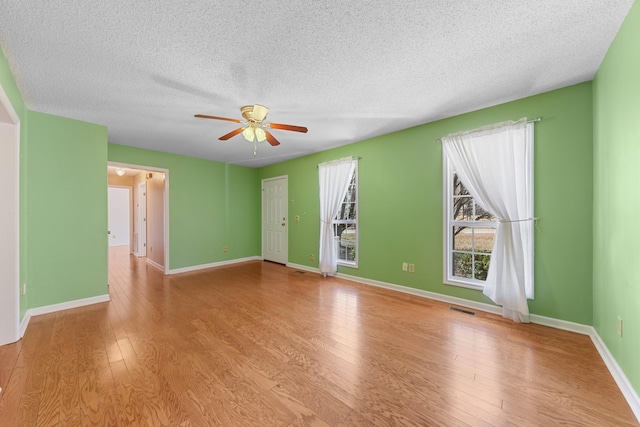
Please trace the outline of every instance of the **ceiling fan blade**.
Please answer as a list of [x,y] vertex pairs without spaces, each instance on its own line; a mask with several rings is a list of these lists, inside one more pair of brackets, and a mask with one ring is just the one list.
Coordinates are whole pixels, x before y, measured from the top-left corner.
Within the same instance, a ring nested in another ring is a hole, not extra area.
[[229,118],[214,116],[205,115],[199,114],[197,114],[193,117],[199,118],[203,118],[221,120],[228,121],[238,123],[242,123],[242,121],[237,119]]
[[262,122],[266,117],[269,111],[270,110],[266,107],[258,104],[254,104],[253,109],[252,116],[254,120],[258,122]]
[[266,126],[268,126],[273,129],[285,130],[299,132],[303,133],[307,133],[308,129],[306,127],[275,123],[271,123]]
[[242,132],[245,128],[241,128],[243,127],[236,129],[220,137],[219,136],[219,140],[227,140],[237,135]]
[[264,130],[266,136],[266,140],[268,141],[271,146],[275,146],[280,145],[280,143],[271,133],[266,130]]

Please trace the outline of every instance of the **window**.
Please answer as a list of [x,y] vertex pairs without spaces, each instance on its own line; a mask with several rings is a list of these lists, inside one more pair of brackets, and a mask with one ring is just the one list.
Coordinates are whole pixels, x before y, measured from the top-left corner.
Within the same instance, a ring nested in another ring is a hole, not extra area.
[[446,190],[447,199],[446,208],[446,249],[447,257],[445,283],[457,284],[478,289],[482,289],[488,271],[497,223],[496,217],[484,210],[476,203],[451,167],[448,160],[445,160],[445,166],[447,183]]
[[[444,283],[476,289],[484,290],[492,254],[493,244],[498,223],[497,218],[477,205],[474,200],[460,180],[446,154],[443,152],[444,190]],[[533,152],[534,130],[533,122],[527,124],[525,139],[528,142],[524,145],[526,154],[524,158],[525,167],[519,176],[527,183],[526,204],[527,213],[515,221],[522,222],[521,230],[529,236],[524,239],[528,254],[524,262],[525,292],[527,298],[532,299],[534,295],[533,282],[533,221],[534,217],[533,206]]]
[[357,267],[358,253],[357,200],[357,163],[356,163],[346,194],[336,217],[333,221],[333,226],[338,264],[351,267]]

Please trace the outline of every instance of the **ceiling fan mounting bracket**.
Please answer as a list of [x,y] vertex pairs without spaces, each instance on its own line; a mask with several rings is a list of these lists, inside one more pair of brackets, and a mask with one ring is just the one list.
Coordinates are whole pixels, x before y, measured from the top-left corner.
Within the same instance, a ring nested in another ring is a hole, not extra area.
[[247,122],[252,123],[256,123],[260,124],[266,117],[268,113],[269,109],[266,107],[259,104],[253,105],[246,105],[241,108],[241,113]]

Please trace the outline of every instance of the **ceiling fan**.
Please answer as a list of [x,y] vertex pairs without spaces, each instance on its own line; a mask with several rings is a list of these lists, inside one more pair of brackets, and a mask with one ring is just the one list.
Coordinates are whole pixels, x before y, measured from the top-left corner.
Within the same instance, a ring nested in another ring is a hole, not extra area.
[[286,130],[305,133],[309,130],[305,127],[275,123],[263,123],[270,109],[262,105],[257,104],[253,105],[248,105],[241,107],[241,113],[245,120],[198,114],[195,115],[196,118],[202,118],[229,121],[236,123],[241,123],[243,126],[228,133],[220,137],[219,140],[227,140],[241,133],[247,141],[254,143],[254,155],[256,155],[257,143],[267,140],[271,146],[276,146],[281,143],[270,133],[268,129]]

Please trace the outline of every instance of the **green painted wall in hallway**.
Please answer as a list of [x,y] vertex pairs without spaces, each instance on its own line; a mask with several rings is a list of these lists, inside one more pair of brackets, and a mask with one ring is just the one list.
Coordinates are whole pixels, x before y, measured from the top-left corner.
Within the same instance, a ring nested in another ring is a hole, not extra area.
[[[175,269],[259,255],[260,217],[260,189],[257,169],[238,166],[189,157],[113,144],[109,144],[109,161],[169,169],[170,268]],[[228,246],[228,252],[224,254],[223,247]]]
[[[640,210],[640,200],[637,196],[640,179],[640,58],[638,52],[638,41],[640,37],[640,5],[637,1],[629,13],[601,66],[594,81],[594,252],[593,256],[594,302],[594,326],[636,390],[640,393],[640,271],[636,266],[640,257],[639,230],[633,221]],[[623,337],[617,335],[617,317],[623,318]]]
[[[289,219],[300,214],[301,222],[289,221],[289,262],[317,268],[317,262],[310,262],[310,253],[317,256],[319,233],[317,163],[348,156],[361,156],[359,167],[359,222],[360,252],[358,269],[340,267],[342,273],[483,302],[489,302],[480,292],[443,284],[442,257],[442,150],[436,140],[446,134],[525,116],[530,117],[544,116],[544,120],[536,125],[535,148],[535,212],[540,219],[535,236],[536,250],[535,268],[536,282],[536,298],[529,304],[532,313],[585,324],[592,323],[592,282],[591,277],[592,235],[592,109],[591,82],[577,85],[412,128],[259,169],[261,179],[282,175],[289,176]],[[403,262],[415,263],[416,272],[412,274],[400,270]],[[313,144],[313,128],[308,132],[309,144]]]

